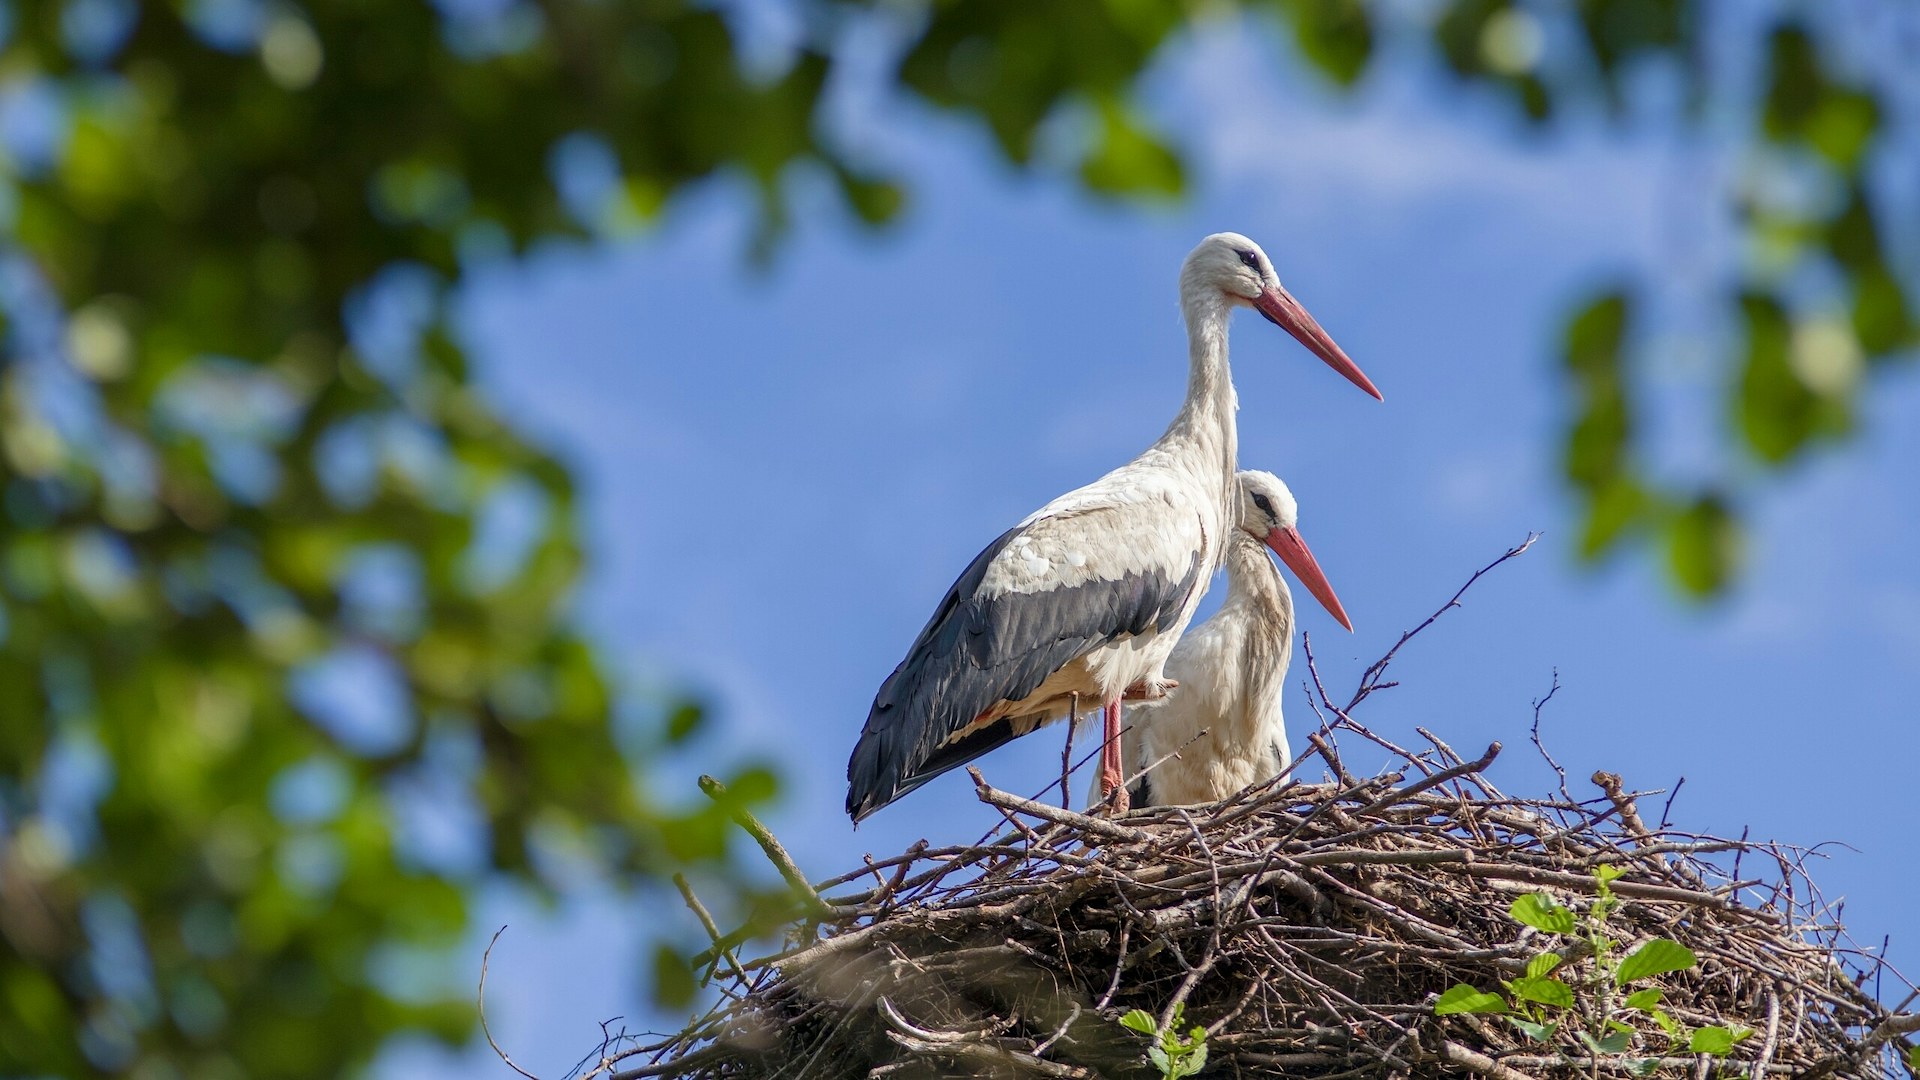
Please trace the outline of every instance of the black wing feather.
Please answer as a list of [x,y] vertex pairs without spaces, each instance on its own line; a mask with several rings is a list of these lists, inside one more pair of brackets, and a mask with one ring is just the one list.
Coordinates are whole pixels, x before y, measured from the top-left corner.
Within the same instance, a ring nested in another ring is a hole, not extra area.
[[1178,581],[1162,571],[1132,573],[1114,581],[1094,580],[1073,587],[981,597],[978,591],[994,558],[1024,529],[1017,527],[1003,534],[979,554],[953,585],[901,663],[881,686],[849,763],[847,811],[856,822],[936,776],[980,756],[1043,723],[1046,717],[1008,717],[949,744],[949,739],[997,702],[1024,699],[1060,668],[1104,643],[1151,629],[1165,630],[1176,620],[1199,578],[1199,553]]

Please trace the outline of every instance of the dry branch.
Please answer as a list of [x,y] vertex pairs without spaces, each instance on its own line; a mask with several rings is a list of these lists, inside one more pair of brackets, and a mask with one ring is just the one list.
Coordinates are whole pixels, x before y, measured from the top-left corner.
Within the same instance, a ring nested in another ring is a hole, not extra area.
[[[1542,1044],[1498,1017],[1435,1016],[1434,999],[1457,982],[1494,989],[1544,949],[1559,952],[1569,973],[1592,962],[1588,942],[1523,931],[1508,911],[1515,897],[1536,889],[1581,912],[1595,901],[1595,866],[1622,869],[1605,932],[1621,950],[1659,936],[1686,944],[1700,960],[1694,969],[1658,977],[1665,1009],[1683,1023],[1753,1029],[1725,1063],[1684,1052],[1643,1013],[1618,1013],[1634,1027],[1632,1054],[1659,1076],[1898,1077],[1920,1018],[1887,1007],[1863,987],[1906,983],[1873,954],[1853,946],[1804,868],[1808,850],[1698,835],[1648,826],[1617,776],[1596,774],[1603,798],[1513,799],[1482,776],[1500,746],[1470,762],[1421,728],[1433,750],[1406,752],[1352,719],[1399,649],[1461,599],[1464,588],[1366,671],[1347,706],[1335,705],[1306,655],[1324,725],[1288,774],[1211,806],[1148,809],[1111,820],[1000,791],[975,772],[976,794],[1008,820],[1000,835],[968,847],[911,850],[795,892],[824,899],[776,953],[727,968],[724,1001],[665,1043],[609,1047],[588,1077],[809,1078],[992,1076],[1151,1078],[1143,1039],[1116,1022],[1133,1007],[1166,1020],[1177,1002],[1208,1033],[1208,1077],[1483,1077],[1492,1080],[1566,1080],[1630,1075],[1624,1059],[1593,1059],[1567,1031]],[[1342,759],[1337,735],[1349,731],[1390,754],[1389,766],[1366,778]],[[1316,759],[1325,779],[1305,783],[1301,765]],[[1527,550],[1522,543],[1480,573]],[[879,885],[840,892],[863,878]]]

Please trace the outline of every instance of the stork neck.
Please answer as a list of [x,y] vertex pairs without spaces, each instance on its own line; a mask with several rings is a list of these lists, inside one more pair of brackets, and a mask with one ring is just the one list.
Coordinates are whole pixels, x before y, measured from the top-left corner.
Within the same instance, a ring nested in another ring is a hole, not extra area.
[[1228,546],[1225,563],[1228,587],[1226,604],[1249,608],[1256,615],[1255,624],[1279,627],[1282,637],[1290,633],[1292,614],[1291,593],[1262,542],[1236,527]]
[[1220,467],[1223,481],[1230,487],[1237,454],[1236,401],[1228,358],[1228,326],[1232,309],[1216,290],[1191,290],[1183,298],[1183,312],[1189,336],[1190,364],[1188,391],[1183,406],[1163,437],[1161,443],[1178,442],[1209,465]]

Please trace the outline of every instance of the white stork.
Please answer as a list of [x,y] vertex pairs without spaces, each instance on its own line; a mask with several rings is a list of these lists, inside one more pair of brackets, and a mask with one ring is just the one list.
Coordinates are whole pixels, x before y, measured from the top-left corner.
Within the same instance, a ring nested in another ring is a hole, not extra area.
[[856,822],[934,777],[1067,714],[1073,700],[1104,703],[1103,790],[1125,809],[1119,733],[1122,692],[1139,683],[1149,698],[1165,692],[1162,667],[1218,567],[1235,522],[1236,401],[1228,363],[1228,322],[1235,307],[1251,306],[1373,397],[1381,396],[1363,373],[1280,283],[1262,249],[1243,236],[1222,232],[1205,238],[1185,259],[1180,278],[1181,303],[1189,338],[1190,374],[1186,400],[1165,433],[1138,458],[1098,480],[1051,502],[987,546],[953,584],[903,660],[880,687],[849,762],[847,811]]
[[1213,616],[1181,638],[1166,662],[1165,673],[1180,686],[1162,701],[1132,708],[1123,742],[1126,756],[1148,772],[1133,784],[1132,797],[1146,805],[1188,805],[1218,801],[1250,785],[1275,776],[1292,761],[1282,715],[1282,694],[1292,652],[1294,613],[1290,589],[1265,552],[1270,548],[1343,627],[1351,631],[1351,622],[1297,528],[1297,503],[1288,488],[1270,472],[1244,471],[1239,474],[1240,522],[1226,546],[1227,599]]

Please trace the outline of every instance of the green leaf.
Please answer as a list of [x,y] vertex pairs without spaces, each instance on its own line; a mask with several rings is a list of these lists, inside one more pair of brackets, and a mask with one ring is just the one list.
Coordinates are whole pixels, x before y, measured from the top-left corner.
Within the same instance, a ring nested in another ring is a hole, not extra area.
[[1169,197],[1179,195],[1184,187],[1184,175],[1179,159],[1122,104],[1109,100],[1101,105],[1101,139],[1081,165],[1081,178],[1093,190],[1115,195]]
[[1909,1048],[1906,1060],[1909,1071],[1920,1072],[1920,1046],[1914,1046]]
[[1517,898],[1509,908],[1512,917],[1523,924],[1544,931],[1557,934],[1570,934],[1575,926],[1575,918],[1571,910],[1556,903],[1546,893],[1530,893]]
[[1526,972],[1526,978],[1537,979],[1543,977],[1558,968],[1562,962],[1562,957],[1556,953],[1546,952],[1535,956],[1529,960]]
[[1351,85],[1362,72],[1373,48],[1373,31],[1366,5],[1359,0],[1312,0],[1312,2],[1287,5],[1300,53],[1321,71],[1342,85]]
[[1543,1043],[1552,1043],[1557,1032],[1558,1022],[1542,1024],[1516,1017],[1510,1016],[1506,1018],[1517,1028],[1534,1040]]
[[1730,1053],[1734,1045],[1751,1036],[1752,1031],[1744,1028],[1731,1028],[1723,1026],[1710,1026],[1695,1030],[1688,1041],[1689,1053],[1703,1053],[1722,1058]]
[[1668,535],[1670,563],[1676,579],[1685,591],[1695,597],[1711,596],[1722,591],[1737,569],[1742,549],[1740,529],[1724,501],[1717,495],[1707,493],[1670,521]]
[[1639,979],[1663,973],[1686,970],[1693,967],[1697,962],[1693,951],[1671,940],[1662,938],[1647,942],[1623,960],[1616,974],[1616,983],[1623,986]]
[[1119,1021],[1122,1026],[1141,1034],[1150,1036],[1155,1035],[1158,1029],[1156,1018],[1145,1010],[1136,1008],[1123,1015]]
[[1662,990],[1656,987],[1639,990],[1628,996],[1624,1001],[1625,1007],[1651,1012],[1657,1007],[1662,998]]
[[1628,872],[1610,864],[1601,864],[1594,867],[1593,875],[1600,884],[1610,886],[1612,882],[1622,877]]
[[1574,1005],[1571,990],[1564,982],[1550,978],[1520,978],[1507,984],[1517,998],[1558,1008],[1570,1008]]
[[686,701],[677,704],[667,717],[666,735],[668,743],[676,745],[684,742],[700,730],[706,718],[705,710],[698,702]]
[[1615,1031],[1597,1040],[1585,1031],[1579,1031],[1578,1036],[1582,1042],[1594,1055],[1624,1053],[1631,1045],[1631,1032]]
[[1440,1016],[1464,1013],[1479,1014],[1501,1014],[1507,1012],[1507,1005],[1498,995],[1481,991],[1463,982],[1454,986],[1439,996],[1434,1008],[1435,1014]]
[[664,1006],[676,1009],[683,1009],[692,1003],[697,992],[697,983],[689,961],[670,945],[662,944],[656,947],[653,957],[653,978],[654,998]]
[[1763,461],[1776,464],[1791,459],[1810,439],[1835,427],[1827,402],[1807,383],[1796,366],[1793,322],[1779,301],[1769,296],[1749,293],[1740,299],[1745,326],[1745,356],[1738,383],[1738,419],[1748,444]]
[[1683,1036],[1683,1029],[1666,1011],[1655,1008],[1647,1011],[1669,1037],[1677,1041]]
[[1654,1075],[1662,1065],[1661,1059],[1656,1057],[1627,1059],[1624,1063],[1631,1074],[1635,1076],[1645,1077]]
[[1208,1058],[1208,1048],[1202,1041],[1189,1053],[1175,1071],[1175,1080],[1181,1077],[1197,1075],[1205,1066]]
[[1164,1077],[1171,1076],[1173,1072],[1171,1061],[1166,1051],[1158,1046],[1150,1046],[1147,1051],[1147,1056],[1150,1062],[1161,1071]]

